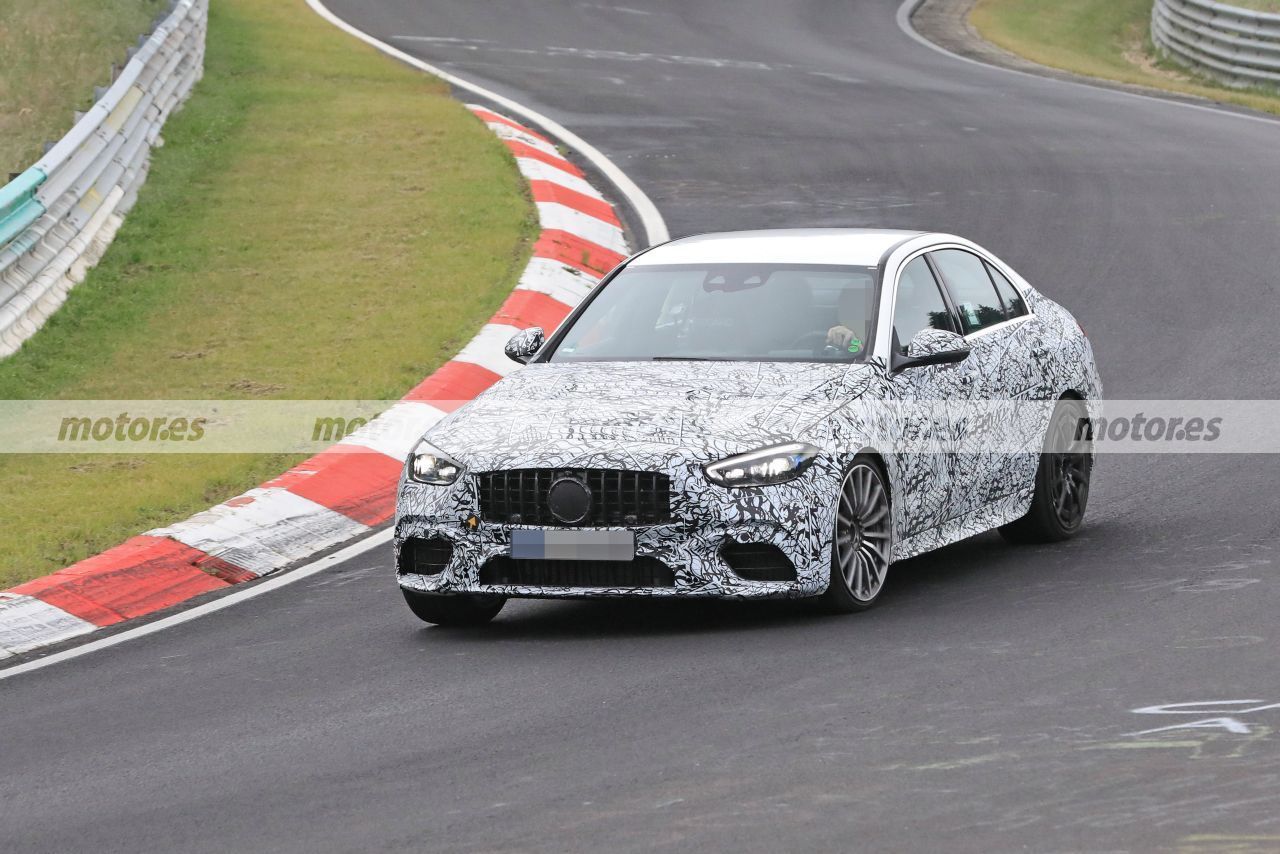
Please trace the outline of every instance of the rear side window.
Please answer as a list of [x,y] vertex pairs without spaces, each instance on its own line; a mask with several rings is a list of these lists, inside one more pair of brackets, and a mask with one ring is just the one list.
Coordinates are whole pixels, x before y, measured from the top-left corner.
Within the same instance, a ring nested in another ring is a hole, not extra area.
[[921,331],[930,328],[955,332],[951,317],[935,278],[924,257],[920,256],[907,264],[903,269],[900,276],[894,310],[893,326],[896,340],[893,345],[904,355],[912,338]]
[[1024,300],[1010,281],[997,269],[988,263],[987,269],[1003,302],[1007,319],[1013,319],[1028,313]]
[[960,316],[964,334],[970,334],[1006,320],[1005,311],[984,263],[981,259],[969,252],[957,249],[946,249],[933,252],[930,256],[938,268]]

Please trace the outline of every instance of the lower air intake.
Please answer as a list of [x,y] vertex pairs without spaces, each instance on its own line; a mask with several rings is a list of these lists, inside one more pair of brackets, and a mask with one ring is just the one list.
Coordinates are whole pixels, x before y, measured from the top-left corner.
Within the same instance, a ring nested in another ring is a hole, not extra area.
[[480,569],[480,583],[487,585],[508,585],[538,587],[590,588],[650,588],[671,587],[675,585],[674,572],[663,562],[651,557],[638,557],[630,561],[593,561],[516,559],[503,556],[491,559]]
[[734,573],[744,579],[752,581],[771,581],[780,582],[795,581],[797,577],[794,565],[781,549],[774,545],[766,543],[742,543],[730,541],[722,548],[721,555]]
[[440,536],[426,539],[410,538],[403,543],[400,550],[397,570],[399,574],[434,575],[444,571],[452,557],[453,547],[450,541]]

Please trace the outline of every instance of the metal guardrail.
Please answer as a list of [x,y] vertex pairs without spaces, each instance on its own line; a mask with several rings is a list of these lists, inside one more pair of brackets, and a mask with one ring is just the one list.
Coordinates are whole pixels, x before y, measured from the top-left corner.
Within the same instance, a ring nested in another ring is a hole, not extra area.
[[0,190],[0,358],[14,352],[65,300],[68,292],[100,258],[132,205],[148,170],[150,150],[160,142],[160,130],[169,114],[180,105],[202,74],[209,0],[175,0],[168,15],[140,43],[121,72],[93,106],[36,164]]
[[1207,0],[1155,0],[1151,20],[1151,36],[1156,47],[1172,58],[1228,85],[1238,87],[1263,86],[1280,87],[1280,15],[1258,12]]

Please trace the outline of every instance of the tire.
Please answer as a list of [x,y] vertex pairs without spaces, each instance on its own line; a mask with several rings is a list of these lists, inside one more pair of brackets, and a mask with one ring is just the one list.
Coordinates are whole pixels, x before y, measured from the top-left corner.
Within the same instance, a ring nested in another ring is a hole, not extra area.
[[488,623],[501,611],[507,600],[502,596],[472,595],[429,595],[401,588],[410,609],[417,617],[425,622],[448,627],[478,626]]
[[1020,544],[1058,542],[1075,535],[1083,526],[1088,499],[1093,462],[1092,438],[1087,409],[1081,400],[1066,397],[1058,402],[1046,433],[1045,448],[1041,455],[1036,475],[1032,504],[1025,516],[998,529],[1007,541]]
[[829,584],[820,601],[824,610],[834,613],[849,613],[865,610],[873,606],[881,593],[888,570],[891,551],[891,534],[890,495],[885,477],[878,462],[870,457],[860,456],[855,458],[841,483],[831,551],[831,570]]

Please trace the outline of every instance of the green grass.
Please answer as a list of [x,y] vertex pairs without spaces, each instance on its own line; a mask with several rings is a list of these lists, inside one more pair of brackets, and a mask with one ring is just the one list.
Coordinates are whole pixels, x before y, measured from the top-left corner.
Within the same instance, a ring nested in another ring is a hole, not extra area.
[[165,7],[165,0],[0,0],[0,185],[6,181],[9,173],[22,171],[41,156],[43,143],[60,138],[73,124],[73,110],[83,110],[93,103],[93,86],[109,84],[111,64],[124,65],[127,50],[141,34],[149,31],[153,20]]
[[[1148,31],[1153,0],[979,0],[969,19],[984,38],[1008,50],[1036,62],[1080,74],[1192,95],[1280,114],[1280,93],[1262,89],[1238,90],[1224,87],[1153,55]],[[1280,6],[1280,0],[1252,0],[1252,7]]]
[[[396,398],[458,350],[500,303],[525,265],[536,230],[536,214],[507,150],[435,80],[387,59],[320,20],[300,1],[218,0],[212,4],[205,77],[186,106],[170,120],[139,201],[103,261],[38,334],[0,366],[0,399]],[[266,455],[10,456],[0,456],[0,588],[53,571],[156,525],[181,519],[278,473],[298,458]]]

